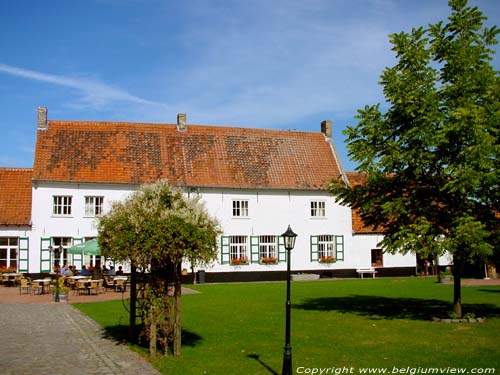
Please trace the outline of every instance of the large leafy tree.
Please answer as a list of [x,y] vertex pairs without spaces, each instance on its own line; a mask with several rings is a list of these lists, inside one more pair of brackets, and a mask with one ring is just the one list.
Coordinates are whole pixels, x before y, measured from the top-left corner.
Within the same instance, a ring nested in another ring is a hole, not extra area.
[[216,219],[211,217],[198,196],[187,198],[181,189],[173,188],[163,181],[143,186],[138,191],[130,195],[126,200],[114,203],[110,212],[100,218],[99,227],[99,242],[103,256],[119,261],[130,261],[132,271],[131,294],[130,327],[135,327],[135,306],[136,276],[140,274],[143,327],[143,335],[150,343],[150,352],[154,354],[159,343],[166,354],[171,341],[174,355],[180,355],[181,341],[180,308],[181,298],[181,266],[183,261],[198,263],[207,263],[215,259],[217,255],[216,239],[220,232],[219,225]]
[[483,23],[486,18],[477,7],[469,7],[466,0],[449,0],[451,14],[447,21],[391,35],[391,40],[397,61],[396,65],[385,69],[381,77],[385,97],[390,107],[383,114],[379,105],[367,106],[358,112],[358,125],[345,129],[351,159],[359,163],[358,172],[366,172],[366,183],[354,187],[333,182],[330,189],[339,201],[358,209],[365,223],[383,228],[385,235],[381,245],[389,252],[409,252],[442,254],[445,250],[453,256],[454,287],[454,309],[457,316],[462,316],[460,287],[462,266],[465,262],[487,258],[498,248],[500,180],[499,164],[500,82],[498,73],[491,64],[498,28],[486,28]]

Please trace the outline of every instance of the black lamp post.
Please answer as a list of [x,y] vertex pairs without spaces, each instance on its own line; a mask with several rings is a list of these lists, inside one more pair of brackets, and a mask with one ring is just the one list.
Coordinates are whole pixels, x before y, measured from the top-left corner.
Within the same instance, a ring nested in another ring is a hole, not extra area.
[[289,224],[285,233],[281,234],[284,239],[284,245],[287,252],[287,275],[286,310],[286,318],[285,341],[284,353],[283,360],[282,375],[292,375],[292,352],[290,342],[290,320],[291,312],[290,289],[290,271],[291,255],[291,251],[294,247],[297,234],[293,232]]
[[59,283],[58,276],[59,266],[60,256],[63,250],[62,246],[60,245],[59,247],[55,247],[49,246],[49,249],[54,256],[54,267],[56,271],[55,296],[54,302],[60,302],[59,295]]

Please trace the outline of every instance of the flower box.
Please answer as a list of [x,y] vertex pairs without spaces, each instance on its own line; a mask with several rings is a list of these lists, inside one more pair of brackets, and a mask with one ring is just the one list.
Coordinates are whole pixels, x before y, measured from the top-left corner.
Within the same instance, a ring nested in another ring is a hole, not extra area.
[[244,257],[240,258],[234,258],[230,260],[230,264],[233,265],[247,265],[248,263],[248,259]]
[[263,257],[265,258],[261,258],[260,261],[263,264],[276,264],[277,262],[277,258],[271,257]]
[[321,263],[333,263],[337,260],[332,256],[327,256],[325,257],[321,257],[319,261]]

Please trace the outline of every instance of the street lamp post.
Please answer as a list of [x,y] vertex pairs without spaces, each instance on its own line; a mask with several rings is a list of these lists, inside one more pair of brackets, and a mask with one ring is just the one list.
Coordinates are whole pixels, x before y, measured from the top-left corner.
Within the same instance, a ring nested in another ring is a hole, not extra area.
[[294,247],[297,234],[293,232],[289,224],[285,233],[281,234],[284,239],[284,245],[287,252],[287,280],[286,303],[286,317],[285,340],[284,353],[283,360],[282,375],[292,375],[292,351],[290,343],[290,322],[291,312],[290,289],[290,280],[291,276],[290,271],[291,255],[291,251]]
[[49,249],[54,256],[54,267],[56,271],[55,295],[54,302],[60,302],[59,293],[59,289],[58,270],[59,266],[60,256],[63,250],[62,246],[60,245],[59,247],[55,247],[49,246]]

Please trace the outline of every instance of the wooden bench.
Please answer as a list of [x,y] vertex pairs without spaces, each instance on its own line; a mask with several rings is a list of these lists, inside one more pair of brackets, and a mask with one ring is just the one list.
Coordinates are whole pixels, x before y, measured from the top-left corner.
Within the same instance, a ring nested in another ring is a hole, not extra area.
[[374,267],[371,267],[367,268],[360,268],[356,269],[356,271],[361,278],[364,278],[364,274],[371,274],[373,279],[374,277],[375,279],[375,275],[377,272]]

